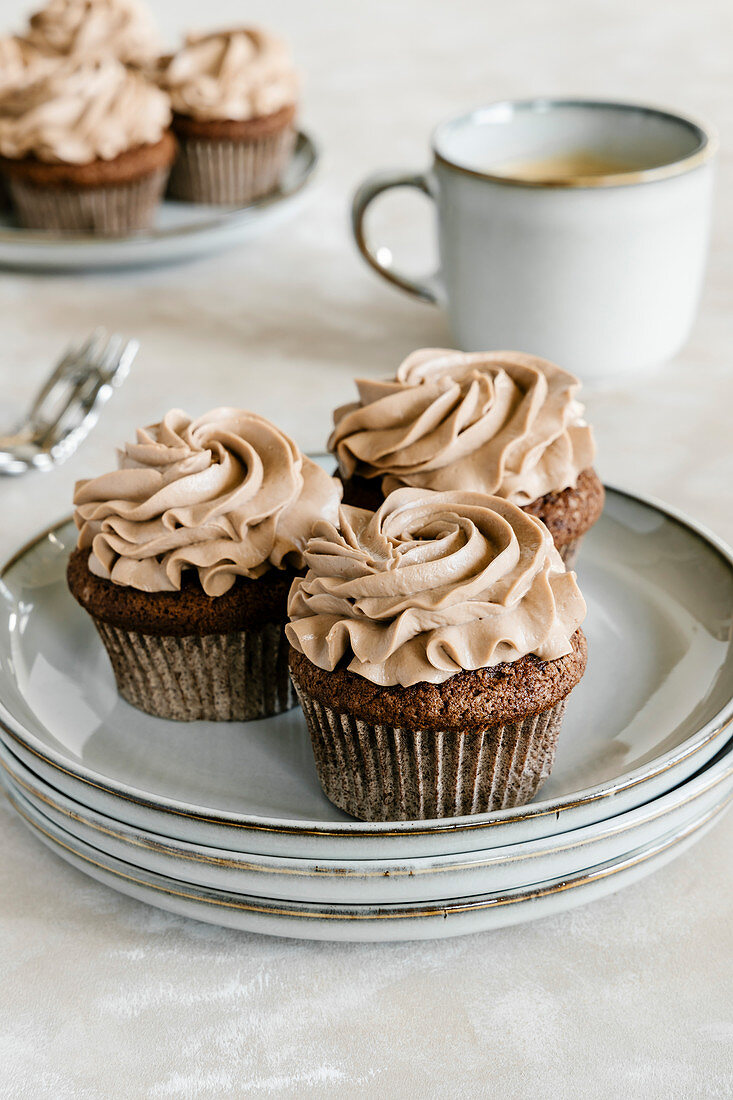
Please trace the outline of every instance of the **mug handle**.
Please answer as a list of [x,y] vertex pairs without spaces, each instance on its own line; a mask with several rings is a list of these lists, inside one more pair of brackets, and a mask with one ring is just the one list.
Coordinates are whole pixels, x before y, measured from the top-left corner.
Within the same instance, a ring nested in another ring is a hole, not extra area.
[[419,280],[413,279],[395,269],[391,262],[391,251],[384,249],[390,259],[380,259],[380,248],[372,247],[367,238],[364,224],[367,208],[379,195],[393,188],[411,187],[420,191],[434,201],[435,197],[430,175],[426,173],[415,173],[381,172],[369,176],[358,188],[352,201],[352,231],[359,250],[369,265],[387,281],[425,302],[440,304],[444,297],[439,272]]

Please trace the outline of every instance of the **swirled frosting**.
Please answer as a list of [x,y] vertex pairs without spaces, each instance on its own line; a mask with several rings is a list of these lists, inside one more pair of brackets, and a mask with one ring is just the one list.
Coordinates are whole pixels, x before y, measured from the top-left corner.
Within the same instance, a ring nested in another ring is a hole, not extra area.
[[279,39],[259,29],[238,29],[205,35],[189,35],[184,45],[170,60],[159,75],[159,83],[170,95],[173,108],[178,113],[200,120],[243,120],[268,115],[295,103],[298,91],[298,80],[287,46]]
[[142,65],[149,63],[159,52],[158,34],[148,9],[136,0],[50,0],[46,6],[31,17],[28,40],[41,49],[65,56],[74,56],[87,62],[98,57],[111,56],[127,64]]
[[23,38],[16,36],[1,36],[0,41],[0,95],[8,90],[33,81],[49,69],[53,61]]
[[255,579],[271,568],[303,567],[303,549],[316,520],[337,521],[340,490],[338,483],[299,451],[294,442],[267,420],[251,412],[219,407],[193,421],[181,410],[170,411],[161,422],[137,432],[137,442],[127,444],[119,453],[119,470],[76,483],[74,499],[79,548],[90,550],[89,567],[93,574],[118,584],[150,592],[180,590],[183,570],[196,569],[204,592],[213,597],[228,592],[238,575]]
[[55,65],[39,79],[9,90],[0,100],[0,154],[10,158],[32,156],[49,163],[85,164],[98,159],[109,160],[130,149],[159,141],[169,124],[171,115],[168,99],[162,91],[112,58],[88,63],[68,61]]
[[572,573],[567,573],[544,524],[504,499],[480,493],[400,489],[391,494],[376,513],[346,506],[340,508],[340,532],[329,523],[318,523],[305,551],[308,573],[291,586],[287,635],[291,644],[319,668],[331,671],[344,660],[352,671],[381,686],[440,683],[462,670],[476,670],[533,654],[547,662],[572,652],[571,638],[585,616],[585,604]]
[[444,349],[423,349],[413,352],[400,366],[395,378],[387,381],[357,380],[359,401],[336,410],[329,447],[336,454],[343,477],[381,478],[384,492],[406,485],[437,490],[458,489],[488,492],[523,506],[546,494],[575,485],[580,472],[591,465],[596,453],[591,429],[583,420],[583,407],[575,398],[581,384],[575,376],[540,358],[515,352],[467,353]]

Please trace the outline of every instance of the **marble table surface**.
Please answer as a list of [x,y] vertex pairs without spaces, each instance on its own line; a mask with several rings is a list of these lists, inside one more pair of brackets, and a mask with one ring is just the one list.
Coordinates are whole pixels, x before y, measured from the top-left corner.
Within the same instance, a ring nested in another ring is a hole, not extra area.
[[[72,461],[54,473],[0,481],[0,558],[69,509],[73,481],[110,465],[113,444],[175,404],[196,413],[221,403],[246,405],[274,418],[307,449],[323,446],[332,406],[350,398],[354,373],[390,373],[409,350],[449,340],[442,315],[391,290],[363,266],[348,238],[348,197],[359,178],[376,166],[423,166],[431,124],[447,114],[493,98],[540,93],[578,93],[645,99],[700,113],[715,121],[723,138],[713,246],[701,313],[688,346],[654,378],[586,394],[605,480],[666,499],[733,541],[732,501],[733,85],[729,60],[733,12],[728,0],[555,0],[489,6],[479,0],[374,0],[362,6],[331,0],[249,0],[246,17],[276,26],[292,40],[306,78],[304,121],[323,145],[322,171],[297,214],[236,250],[176,267],[87,275],[34,275],[0,271],[0,410],[4,419],[21,408],[61,345],[98,324],[139,336],[143,346],[132,376],[105,411],[100,426]],[[295,1096],[367,1096],[724,1097],[733,1092],[733,813],[680,859],[631,888],[590,906],[522,927],[444,942],[335,946],[239,934],[167,915],[96,885],[45,851],[0,801],[0,1094],[7,1098]],[[394,200],[378,216],[404,253],[425,264],[428,216],[417,200]],[[167,35],[202,22],[203,8],[192,0],[152,0]],[[238,0],[211,0],[206,18],[223,26],[242,18]],[[26,5],[5,0],[2,19],[18,18]]]

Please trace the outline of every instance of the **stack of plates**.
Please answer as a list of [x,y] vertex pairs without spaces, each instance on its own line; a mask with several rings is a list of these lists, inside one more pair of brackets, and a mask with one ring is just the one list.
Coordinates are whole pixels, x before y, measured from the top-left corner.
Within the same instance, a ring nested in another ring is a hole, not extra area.
[[68,521],[38,537],[5,567],[0,585],[0,761],[9,800],[30,829],[64,860],[119,891],[187,916],[244,929],[305,938],[376,940],[441,937],[511,924],[553,913],[607,894],[657,868],[698,839],[723,813],[733,797],[733,643],[733,559],[726,547],[688,520],[648,501],[609,490],[605,513],[584,544],[578,576],[588,603],[589,666],[586,675],[571,697],[553,774],[541,793],[542,800],[512,811],[432,822],[364,823],[353,821],[328,803],[318,786],[305,724],[299,711],[261,722],[176,724],[148,717],[118,699],[109,665],[90,621],[67,593],[63,574],[75,531]]

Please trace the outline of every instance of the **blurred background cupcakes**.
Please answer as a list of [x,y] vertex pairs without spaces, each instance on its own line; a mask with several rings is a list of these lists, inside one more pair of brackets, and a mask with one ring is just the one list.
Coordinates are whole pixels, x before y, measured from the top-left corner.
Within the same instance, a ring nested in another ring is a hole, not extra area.
[[170,181],[170,194],[180,200],[218,204],[244,204],[273,191],[279,182],[294,147],[298,79],[286,44],[263,30],[242,28],[202,35],[189,35],[180,51],[160,63],[158,84],[170,95],[174,113],[172,126],[180,147]]
[[[39,78],[54,62],[24,38],[17,35],[0,35],[0,98],[13,89]],[[5,176],[0,169],[0,209],[11,204]]]
[[412,352],[390,380],[356,380],[360,400],[336,410],[329,448],[336,456],[346,503],[375,510],[391,490],[405,486],[438,490],[471,490],[497,495],[536,515],[546,524],[567,567],[574,563],[583,534],[600,518],[604,499],[603,487],[593,467],[595,442],[577,395],[581,384],[575,376],[540,357],[513,352],[465,353],[453,350],[428,348]]
[[303,563],[303,548],[317,520],[337,521],[340,486],[268,420],[243,410],[220,407],[193,421],[178,409],[168,413],[161,422],[143,430],[119,453],[119,470],[77,483],[74,499],[79,540],[68,565],[70,592],[91,616],[110,657],[120,694],[136,707],[159,717],[180,720],[247,720],[279,713],[296,704],[288,674],[288,645],[284,636],[288,591]]
[[347,506],[340,508],[340,531],[327,522],[318,524],[304,554],[309,572],[292,584],[286,633],[291,645],[291,671],[311,735],[320,782],[331,802],[363,820],[413,820],[473,814],[522,804],[530,799],[550,772],[567,697],[585,672],[586,642],[580,627],[586,608],[573,574],[566,571],[545,525],[507,501],[479,493],[400,489],[391,494],[376,513]]
[[61,57],[73,57],[86,62],[101,56],[113,57],[125,64],[141,68],[149,66],[160,53],[160,43],[157,29],[149,9],[137,0],[51,0],[46,6],[31,16],[26,36],[27,41],[41,51]]
[[70,57],[52,66],[36,79],[8,89],[0,96],[0,171],[4,174],[18,222],[28,228],[92,233],[105,236],[118,236],[149,227],[164,191],[176,147],[169,128],[171,114],[168,98],[162,91],[112,57],[85,62]]
[[42,75],[54,61],[25,38],[17,35],[0,35],[0,95],[8,90],[30,82]]

